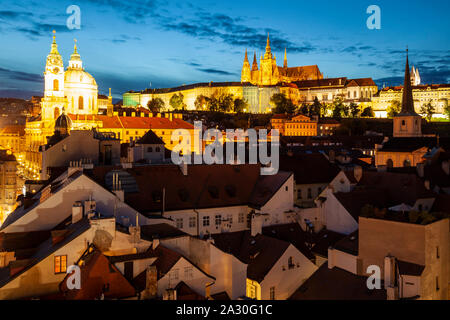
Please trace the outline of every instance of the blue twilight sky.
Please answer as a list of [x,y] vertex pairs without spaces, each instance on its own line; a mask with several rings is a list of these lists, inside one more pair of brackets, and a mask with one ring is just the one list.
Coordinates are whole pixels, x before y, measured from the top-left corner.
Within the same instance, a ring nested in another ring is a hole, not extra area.
[[[248,48],[250,61],[255,50],[258,60],[265,47],[267,32],[271,35],[272,51],[276,54],[278,65],[282,65],[284,46],[288,51],[288,65],[293,66],[317,64],[326,77],[373,77],[380,86],[385,82],[392,85],[400,83],[404,69],[404,50],[409,45],[411,63],[419,67],[423,82],[430,83],[450,82],[450,18],[450,0],[407,0],[391,1],[369,0],[319,1],[303,0],[289,1],[239,0],[216,1],[210,0],[183,1],[169,0],[137,0],[131,1],[109,0],[48,0],[44,1],[24,0],[0,0],[0,96],[26,97],[43,94],[42,76],[46,57],[50,49],[52,30],[56,28],[58,45],[66,66],[73,49],[73,38],[77,38],[79,50],[86,70],[96,78],[101,93],[106,93],[111,86],[115,99],[128,90],[139,90],[149,87],[167,87],[198,82],[221,81],[239,81],[245,49]],[[66,27],[67,7],[73,4],[81,8],[81,30],[70,30]],[[366,25],[368,5],[377,4],[381,9],[381,30],[369,30]]]

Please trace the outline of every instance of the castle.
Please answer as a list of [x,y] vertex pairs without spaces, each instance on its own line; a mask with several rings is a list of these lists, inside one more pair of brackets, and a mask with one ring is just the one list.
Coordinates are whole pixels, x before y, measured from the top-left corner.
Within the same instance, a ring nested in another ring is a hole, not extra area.
[[284,62],[283,67],[277,66],[276,61],[276,56],[271,51],[269,34],[268,34],[266,47],[264,55],[260,59],[260,69],[256,59],[256,52],[254,55],[253,62],[251,68],[248,58],[247,49],[245,55],[244,62],[241,74],[241,82],[264,86],[276,85],[283,82],[290,83],[290,82],[308,80],[318,80],[323,79],[323,73],[321,73],[317,65],[294,67],[288,67],[287,58],[287,51],[285,48]]

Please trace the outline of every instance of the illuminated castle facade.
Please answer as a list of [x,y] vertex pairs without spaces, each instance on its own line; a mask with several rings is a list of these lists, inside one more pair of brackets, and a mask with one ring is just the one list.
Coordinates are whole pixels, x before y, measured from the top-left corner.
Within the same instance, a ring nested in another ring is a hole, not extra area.
[[260,61],[260,65],[258,68],[258,65],[255,52],[252,65],[251,67],[249,61],[247,51],[245,53],[244,63],[241,74],[241,82],[265,86],[276,85],[283,82],[290,83],[290,82],[308,80],[316,80],[323,79],[323,73],[321,73],[317,65],[310,66],[288,67],[287,56],[287,51],[285,50],[283,67],[277,66],[276,57],[271,51],[269,34],[268,34],[266,47],[264,55],[261,56]]

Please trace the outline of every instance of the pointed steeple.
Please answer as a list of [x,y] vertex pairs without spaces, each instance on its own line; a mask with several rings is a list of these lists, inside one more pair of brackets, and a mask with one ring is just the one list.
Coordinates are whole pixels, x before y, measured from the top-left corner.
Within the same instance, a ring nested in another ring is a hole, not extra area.
[[272,57],[271,49],[270,44],[270,36],[268,32],[266,47],[265,53],[264,55],[264,59],[271,59]]
[[284,60],[284,68],[287,68],[288,67],[287,60],[287,50],[285,47]]
[[403,92],[402,103],[402,107],[401,111],[399,115],[417,115],[414,108],[414,103],[412,91],[411,80],[409,65],[408,48],[406,51],[406,63],[405,70],[404,83]]
[[244,63],[247,63],[245,62],[249,63],[247,51],[247,50],[246,48],[245,53]]
[[57,54],[59,55],[58,49],[57,49],[58,47],[56,41],[56,32],[57,31],[53,30],[53,39],[51,47],[51,52],[49,53],[53,54]]
[[255,51],[254,56],[252,67],[252,71],[258,71],[258,66],[257,62],[256,53]]

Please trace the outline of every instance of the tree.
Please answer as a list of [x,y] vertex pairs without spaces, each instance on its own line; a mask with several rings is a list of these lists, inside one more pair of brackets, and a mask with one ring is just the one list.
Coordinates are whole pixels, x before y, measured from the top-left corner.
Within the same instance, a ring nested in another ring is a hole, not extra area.
[[232,103],[234,102],[233,95],[231,94],[220,94],[217,99],[218,103],[218,107],[219,111],[224,112],[230,112],[233,108],[234,104]]
[[246,101],[243,99],[238,98],[234,100],[233,112],[238,113],[242,112],[247,109],[248,105]]
[[163,100],[160,98],[155,98],[147,102],[147,108],[152,112],[158,113],[159,112],[165,108],[165,104]]
[[171,98],[169,102],[170,106],[175,110],[185,110],[187,106],[184,102],[184,97],[182,93],[177,94],[175,93]]
[[278,94],[275,94],[271,97],[270,102],[275,108],[274,107],[273,113],[281,114],[288,113],[286,114],[291,114],[295,113],[296,109],[296,107],[291,100],[286,97],[285,94],[281,93],[276,93]]
[[449,106],[448,101],[444,107],[444,113],[447,117],[450,121],[450,104]]
[[366,107],[361,114],[361,117],[374,117],[375,115],[374,111],[373,111],[372,107],[368,106],[370,107]]
[[426,103],[428,104],[422,105],[420,113],[426,116],[425,117],[429,122],[432,118],[434,113],[435,113],[435,109],[431,102]]
[[316,96],[312,105],[310,106],[309,111],[309,115],[312,116],[317,116],[321,117],[322,115],[323,106],[322,105],[319,101],[317,97],[318,96]]
[[349,109],[350,113],[353,118],[355,118],[359,116],[360,112],[359,107],[356,103],[352,102],[351,104],[350,102]]
[[349,107],[347,106],[343,103],[343,99],[340,97],[336,97],[334,101],[333,102],[332,109],[333,107],[333,116],[334,118],[338,118],[347,117],[349,113]]
[[201,111],[206,109],[207,107],[209,98],[203,95],[198,95],[194,103],[196,110]]
[[387,116],[390,118],[392,118],[400,113],[401,109],[401,102],[398,100],[393,100],[387,109]]

